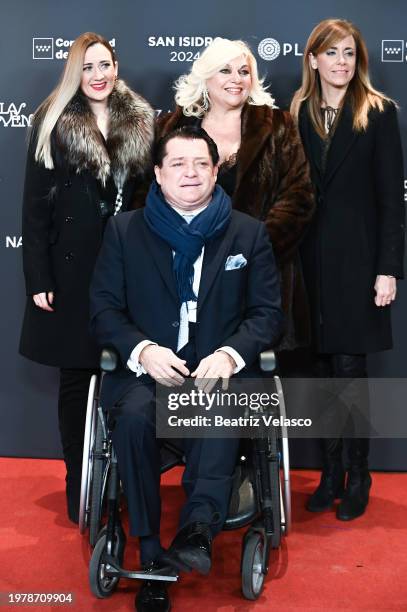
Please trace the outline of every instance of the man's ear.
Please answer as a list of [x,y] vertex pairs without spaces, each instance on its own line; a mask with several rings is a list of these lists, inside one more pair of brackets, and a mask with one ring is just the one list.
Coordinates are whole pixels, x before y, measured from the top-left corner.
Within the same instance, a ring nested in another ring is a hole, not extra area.
[[215,179],[215,183],[216,182],[219,169],[219,164],[218,164],[213,167],[213,174]]
[[157,183],[160,185],[161,185],[161,181],[160,180],[161,176],[160,172],[161,170],[159,166],[157,165],[154,166],[154,171]]

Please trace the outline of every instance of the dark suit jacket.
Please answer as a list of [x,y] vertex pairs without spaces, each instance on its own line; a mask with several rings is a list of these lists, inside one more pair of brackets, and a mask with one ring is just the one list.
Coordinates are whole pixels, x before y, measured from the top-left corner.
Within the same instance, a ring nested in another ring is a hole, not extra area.
[[[148,339],[176,351],[179,327],[180,302],[178,297],[172,268],[173,258],[170,246],[150,231],[144,220],[143,209],[111,218],[108,224],[91,285],[91,328],[101,346],[114,346],[120,355],[121,366],[107,382],[109,401],[115,401],[127,386],[134,383],[136,375],[125,367],[134,347],[143,340]],[[271,245],[265,226],[247,215],[234,211],[225,235],[206,243],[198,299],[196,342],[197,358],[201,360],[222,346],[231,346],[244,358],[247,368],[253,366],[260,352],[276,343],[281,333],[283,318],[280,306],[279,281]],[[247,259],[247,265],[241,269],[225,270],[227,256],[241,254]],[[138,380],[143,383],[147,377],[141,376]]]
[[320,351],[330,353],[362,354],[392,348],[390,307],[379,308],[374,303],[376,274],[391,275],[403,278],[404,227],[403,168],[402,153],[396,107],[391,103],[386,103],[384,111],[380,112],[376,109],[370,111],[368,127],[365,131],[355,132],[352,127],[353,115],[349,104],[344,105],[328,151],[324,173],[316,153],[318,136],[314,133],[305,103],[300,109],[299,125],[305,151],[311,164],[312,177],[317,193],[317,209],[302,246],[303,266],[311,307],[316,348]]

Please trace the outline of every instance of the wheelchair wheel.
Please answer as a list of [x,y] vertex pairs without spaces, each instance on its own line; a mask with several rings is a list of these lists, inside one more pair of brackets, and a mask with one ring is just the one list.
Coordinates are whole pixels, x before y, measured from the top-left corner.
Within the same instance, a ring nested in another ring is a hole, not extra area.
[[271,506],[273,518],[273,534],[271,538],[271,547],[275,549],[279,548],[281,540],[282,529],[281,526],[281,500],[280,477],[280,472],[279,461],[271,461],[269,464],[269,468],[270,484],[272,493],[271,500]]
[[257,600],[263,590],[264,576],[262,569],[264,549],[263,538],[259,532],[252,531],[247,534],[244,543],[241,569],[242,573],[242,592],[244,597],[249,600]]
[[[106,552],[106,532],[104,529],[94,548],[89,567],[89,581],[91,590],[94,595],[99,598],[107,598],[113,593],[117,586],[120,578],[117,576],[108,576],[106,573],[106,564],[104,557]],[[111,554],[122,566],[125,544],[125,539],[124,532],[120,529],[115,529],[115,540]]]
[[102,457],[105,436],[104,427],[101,414],[97,413],[96,418],[94,445],[92,455],[93,473],[90,488],[89,532],[89,540],[92,547],[96,544],[101,525],[102,509],[108,469],[108,460]]
[[87,404],[84,439],[81,482],[79,520],[79,530],[82,535],[88,526],[88,513],[89,505],[90,485],[92,477],[92,466],[93,468],[92,450],[94,443],[96,415],[97,415],[97,399],[96,395],[97,375],[92,375],[90,382]]
[[[280,484],[281,488],[281,495],[282,507],[281,511],[282,521],[282,532],[287,536],[291,529],[292,514],[291,507],[291,495],[290,472],[289,452],[288,433],[287,428],[284,424],[281,429],[281,451],[282,458],[280,462],[282,466],[283,477]],[[283,391],[280,379],[277,375],[274,378],[279,398],[280,415],[285,419],[287,415],[286,411]]]
[[[118,522],[115,528],[115,540],[113,548],[114,548],[114,555],[118,560],[122,564],[124,556],[124,551],[127,539],[124,531],[120,522]],[[98,536],[98,540],[105,536],[106,539],[107,531],[107,525],[104,525],[100,531]]]

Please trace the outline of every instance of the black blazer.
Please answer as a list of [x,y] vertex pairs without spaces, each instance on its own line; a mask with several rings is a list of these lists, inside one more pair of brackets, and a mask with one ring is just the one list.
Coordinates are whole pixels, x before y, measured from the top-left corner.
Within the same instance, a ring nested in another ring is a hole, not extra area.
[[[128,370],[126,364],[134,347],[143,340],[148,339],[176,351],[178,337],[180,304],[176,289],[172,266],[173,262],[171,247],[146,226],[142,209],[117,216],[109,220],[101,250],[96,265],[90,291],[91,311],[91,329],[100,344],[114,347],[120,355],[121,367],[111,375],[112,401],[135,379],[135,374]],[[264,225],[245,214],[233,211],[230,225],[224,235],[209,242],[205,247],[198,301],[196,336],[196,357],[200,360],[224,345],[231,346],[244,358],[247,368],[253,365],[261,351],[275,344],[281,334],[283,318],[280,306],[279,281],[271,245]],[[241,254],[247,259],[247,265],[241,269],[225,270],[227,256]],[[147,376],[142,376],[138,380],[143,383]]]
[[338,121],[327,156],[324,173],[315,154],[315,135],[305,104],[300,108],[299,125],[305,151],[311,166],[312,178],[317,194],[317,210],[302,246],[304,274],[311,305],[314,341],[318,351],[330,353],[362,354],[392,348],[390,307],[377,307],[374,303],[376,274],[403,276],[404,230],[403,172],[402,151],[396,109],[392,103],[386,103],[384,111],[372,110],[369,114],[369,122],[366,131],[354,132],[352,125],[353,118],[350,104],[345,104]]

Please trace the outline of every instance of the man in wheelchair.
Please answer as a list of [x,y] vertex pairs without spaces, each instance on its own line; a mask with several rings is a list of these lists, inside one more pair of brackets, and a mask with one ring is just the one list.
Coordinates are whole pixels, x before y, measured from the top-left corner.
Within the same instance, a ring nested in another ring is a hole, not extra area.
[[[177,388],[188,377],[195,377],[197,388],[209,391],[216,380],[223,379],[224,387],[230,377],[242,371],[256,374],[258,353],[277,343],[282,327],[278,275],[265,224],[232,209],[230,199],[216,183],[219,155],[215,144],[203,129],[186,127],[168,134],[157,144],[155,156],[155,179],[147,196],[145,208],[112,218],[108,224],[91,286],[91,327],[100,345],[115,348],[122,364],[116,371],[105,376],[102,401],[109,409],[113,425],[112,437],[129,511],[130,534],[140,536],[140,553],[142,566],[155,573],[194,569],[206,575],[211,567],[212,538],[221,530],[226,517],[239,439],[183,439],[186,464],[183,483],[187,498],[181,512],[178,532],[167,552],[160,545],[160,449],[155,430],[155,383]],[[137,610],[170,610],[165,582],[144,580],[136,599]]]

